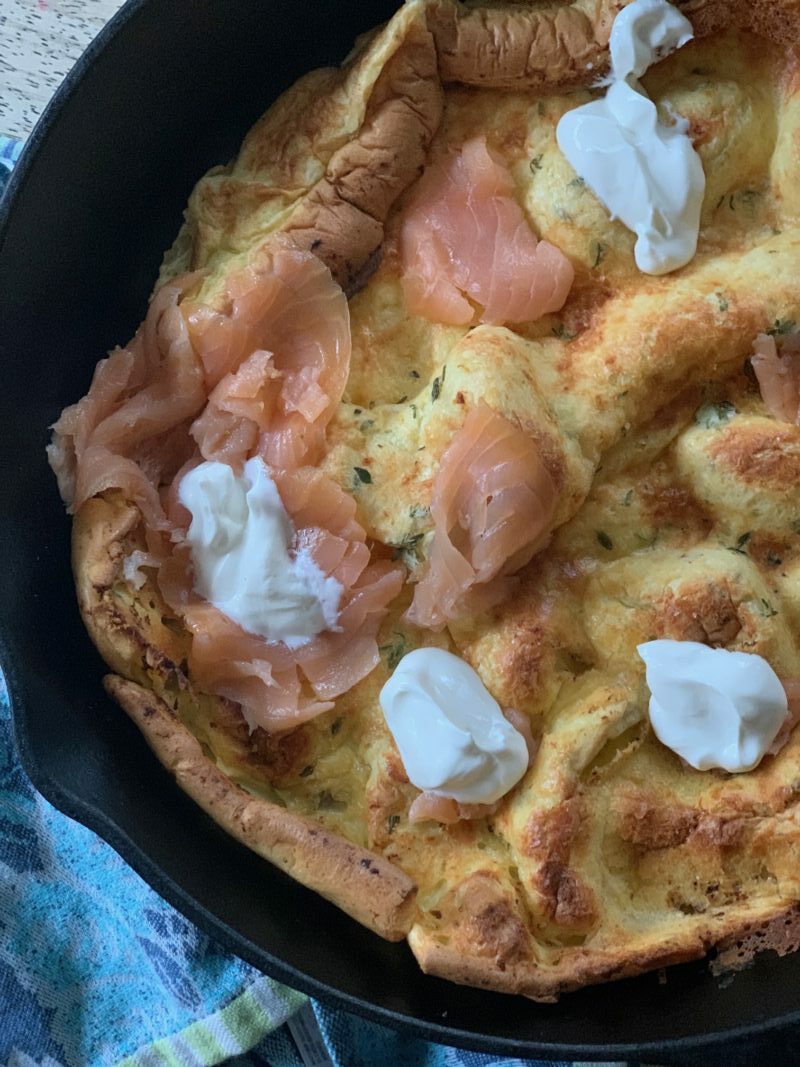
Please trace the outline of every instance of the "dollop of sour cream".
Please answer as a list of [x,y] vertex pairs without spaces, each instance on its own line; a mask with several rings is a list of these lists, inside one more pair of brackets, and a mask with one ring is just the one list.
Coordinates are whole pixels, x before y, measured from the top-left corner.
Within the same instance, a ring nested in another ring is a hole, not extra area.
[[646,665],[646,680],[651,692],[649,708],[650,721],[659,740],[698,770],[720,768],[732,772],[749,771],[757,765],[770,748],[787,717],[788,703],[784,687],[768,662],[760,655],[709,647],[696,642],[663,639],[638,645],[638,651]]
[[491,804],[498,800],[521,779],[529,764],[528,750],[523,736],[505,719],[499,705],[486,688],[473,668],[457,656],[435,647],[413,650],[403,658],[380,693],[380,701],[386,721],[398,747],[408,778],[418,788],[467,804],[480,803]]
[[660,121],[656,107],[637,80],[653,62],[687,43],[693,36],[691,23],[666,0],[634,0],[615,17],[610,37],[611,83],[604,97],[567,112],[556,127],[559,147],[580,177],[587,183],[612,215],[637,234],[634,259],[641,272],[660,276],[684,265],[695,256],[705,184],[703,166],[687,134],[688,122],[675,114],[671,126]]
[[204,462],[186,474],[179,485],[178,498],[193,517],[186,537],[191,549],[195,591],[248,632],[297,649],[321,632],[336,627],[342,587],[334,578],[325,575],[304,547],[290,553],[296,532],[261,458],[247,460],[241,478],[226,463]]

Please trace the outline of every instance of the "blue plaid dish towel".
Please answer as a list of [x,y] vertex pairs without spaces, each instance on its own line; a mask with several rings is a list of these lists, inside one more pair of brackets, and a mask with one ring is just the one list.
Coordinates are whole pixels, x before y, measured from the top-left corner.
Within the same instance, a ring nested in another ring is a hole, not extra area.
[[35,791],[18,761],[14,747],[8,698],[0,675],[0,1063],[12,1067],[199,1067],[231,1061],[239,1067],[468,1067],[528,1067],[533,1061],[509,1060],[447,1048],[395,1032],[314,1001],[265,976],[222,949],[151,890],[111,848],[89,830],[60,813]]
[[[504,1060],[421,1041],[316,1002],[263,975],[225,951],[157,895],[106,843],[86,828],[61,814],[36,792],[19,763],[14,746],[8,695],[0,672],[0,1063],[12,1067],[204,1067],[224,1062],[249,1067],[486,1067],[532,1067],[534,1061]],[[0,135],[0,197],[22,148],[20,142]]]

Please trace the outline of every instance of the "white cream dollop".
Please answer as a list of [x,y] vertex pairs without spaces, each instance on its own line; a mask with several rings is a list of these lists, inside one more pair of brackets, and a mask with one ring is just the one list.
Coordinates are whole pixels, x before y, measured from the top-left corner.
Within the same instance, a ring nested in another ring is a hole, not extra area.
[[380,701],[386,721],[397,745],[409,780],[418,788],[467,804],[496,802],[517,783],[525,772],[529,761],[527,745],[522,735],[506,720],[499,706],[472,667],[455,655],[435,647],[413,650],[403,658],[380,693]]
[[260,457],[247,460],[241,478],[224,462],[203,462],[184,476],[177,491],[181,503],[193,514],[187,537],[191,550],[195,591],[248,632],[297,648],[309,642],[317,633],[336,627],[342,584],[324,574],[304,547],[290,553],[295,532],[275,485]]
[[610,213],[636,234],[635,261],[641,272],[660,276],[689,263],[696,251],[705,181],[702,164],[687,134],[688,122],[676,115],[672,126],[659,121],[657,110],[637,80],[653,62],[687,43],[693,36],[691,23],[666,0],[634,0],[616,16],[610,36],[611,82],[605,97],[568,111],[558,123],[557,140],[560,148],[578,175],[588,184]]
[[646,680],[651,692],[649,711],[651,724],[658,739],[698,770],[721,768],[731,772],[749,771],[757,765],[770,748],[787,717],[788,705],[786,693],[777,675],[767,661],[759,655],[708,647],[695,641],[653,640],[637,647],[646,665]]

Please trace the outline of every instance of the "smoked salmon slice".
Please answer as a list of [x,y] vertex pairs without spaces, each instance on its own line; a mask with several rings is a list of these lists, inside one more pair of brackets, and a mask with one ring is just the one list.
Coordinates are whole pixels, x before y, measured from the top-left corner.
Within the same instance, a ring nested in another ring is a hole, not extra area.
[[422,176],[403,219],[400,242],[404,293],[410,311],[436,322],[455,324],[526,322],[563,307],[575,275],[568,258],[550,242],[537,240],[514,196],[514,182],[507,168],[489,150],[483,137],[466,141],[460,152],[430,166]]
[[503,597],[506,583],[494,580],[514,573],[531,559],[548,538],[556,504],[556,488],[532,438],[482,401],[472,409],[443,456],[433,484],[431,507],[434,529],[425,571],[417,587],[406,618],[417,626],[439,629],[466,610],[466,598],[469,593],[472,607],[488,607],[491,599]]
[[800,334],[788,334],[781,336],[777,342],[774,336],[759,334],[754,343],[754,351],[751,360],[765,405],[771,414],[779,420],[800,425]]
[[129,501],[136,502],[150,528],[164,530],[170,526],[162,509],[158,491],[159,481],[168,482],[187,457],[188,449],[188,420],[199,412],[206,400],[202,366],[192,346],[186,322],[178,305],[183,293],[196,281],[196,275],[188,275],[162,287],[150,303],[146,319],[128,346],[118,349],[97,365],[88,394],[75,404],[65,409],[55,424],[47,455],[58,480],[61,495],[72,514],[91,497],[110,488],[121,489]]
[[284,236],[275,234],[252,262],[227,281],[227,297],[230,309],[226,314],[202,305],[185,307],[192,340],[203,364],[210,401],[207,409],[192,429],[204,458],[240,463],[254,447],[268,465],[285,469],[319,461],[323,446],[325,429],[340,402],[349,372],[351,346],[348,301],[326,266],[313,254],[298,249]]
[[200,599],[193,591],[189,552],[185,542],[179,542],[158,570],[158,582],[167,603],[181,616],[193,637],[189,663],[189,674],[199,687],[239,703],[250,730],[260,727],[272,733],[290,729],[334,706],[333,701],[367,675],[379,662],[376,632],[391,600],[399,593],[405,575],[402,567],[384,560],[371,561],[364,530],[355,518],[355,500],[314,467],[272,473],[283,504],[295,527],[294,549],[306,548],[325,575],[335,578],[343,587],[336,630],[323,632],[298,649],[248,633],[212,605]]

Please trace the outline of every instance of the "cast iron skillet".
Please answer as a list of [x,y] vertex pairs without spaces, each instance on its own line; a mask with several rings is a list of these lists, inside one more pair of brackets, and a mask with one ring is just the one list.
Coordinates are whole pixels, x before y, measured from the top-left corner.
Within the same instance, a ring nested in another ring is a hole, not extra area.
[[[30,140],[0,209],[0,397],[2,522],[0,526],[0,630],[20,758],[36,786],[53,804],[98,832],[164,897],[243,958],[289,984],[393,1026],[404,1026],[432,1040],[506,1054],[567,1058],[644,1058],[661,1062],[709,1062],[734,1038],[750,1063],[760,1049],[791,1056],[800,1022],[800,956],[762,959],[725,987],[698,964],[671,970],[665,984],[653,975],[569,995],[554,1007],[459,987],[422,975],[405,945],[388,945],[227,837],[171,782],[125,715],[105,697],[99,683],[104,668],[80,624],[68,568],[69,527],[44,456],[48,427],[62,407],[85,393],[97,357],[129,338],[142,316],[163,249],[172,242],[191,184],[210,166],[231,157],[246,130],[275,96],[308,69],[342,59],[357,34],[391,15],[393,0],[295,0],[130,0],[74,69]],[[737,1057],[725,1047],[726,1064]]]

